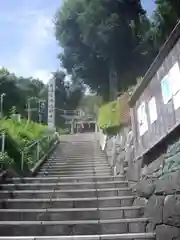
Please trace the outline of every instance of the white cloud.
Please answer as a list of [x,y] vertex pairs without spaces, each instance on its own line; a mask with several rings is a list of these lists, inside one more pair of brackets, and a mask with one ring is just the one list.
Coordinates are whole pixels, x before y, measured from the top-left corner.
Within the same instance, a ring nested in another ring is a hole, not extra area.
[[[10,70],[14,72],[18,75],[27,77],[31,76],[38,77],[46,83],[48,80],[50,72],[57,70],[55,65],[53,70],[52,67],[43,65],[44,61],[44,55],[48,60],[48,53],[45,54],[46,48],[52,45],[56,45],[52,20],[54,13],[41,10],[31,9],[22,14],[17,13],[13,13],[9,16],[10,17],[6,16],[6,20],[10,22],[16,21],[17,28],[23,25],[22,31],[22,35],[21,42],[22,40],[21,48],[17,54],[12,55],[14,56],[11,60],[9,66],[6,67]],[[0,16],[0,22],[3,18],[3,16]]]
[[64,81],[67,82],[67,83],[72,81],[72,76],[70,75],[66,75]]
[[17,72],[22,72],[23,75],[37,75],[38,71],[41,75],[48,71],[46,70],[40,69],[36,69],[36,68],[42,59],[42,54],[47,45],[51,44],[53,41],[53,30],[52,26],[51,21],[48,17],[41,13],[40,15],[34,16],[34,19],[31,26],[28,30],[28,33],[25,35],[24,40],[22,47],[22,48],[16,57],[16,60],[15,67],[17,70]]
[[37,78],[39,78],[41,80],[45,83],[49,83],[47,82],[49,81],[51,77],[51,73],[45,70],[38,70],[34,73],[34,77]]

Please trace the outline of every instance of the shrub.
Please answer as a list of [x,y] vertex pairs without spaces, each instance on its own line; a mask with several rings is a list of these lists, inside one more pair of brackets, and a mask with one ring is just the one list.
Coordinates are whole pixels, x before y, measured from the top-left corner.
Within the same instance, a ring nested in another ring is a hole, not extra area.
[[[32,143],[40,139],[48,133],[48,129],[47,125],[44,125],[33,122],[27,122],[27,120],[23,119],[20,122],[14,119],[1,119],[0,122],[0,131],[4,130],[6,132],[5,151],[6,153],[1,154],[0,158],[0,162],[3,166],[7,167],[9,165],[13,165],[16,167],[14,168],[19,168],[21,163],[21,154],[22,150]],[[28,169],[32,167],[35,163],[37,159],[36,158],[36,151],[35,147],[31,148],[27,151],[25,151],[25,157],[24,159]],[[40,156],[41,156],[46,152],[49,147],[49,142],[45,139],[42,144],[41,144],[39,148],[40,150]]]

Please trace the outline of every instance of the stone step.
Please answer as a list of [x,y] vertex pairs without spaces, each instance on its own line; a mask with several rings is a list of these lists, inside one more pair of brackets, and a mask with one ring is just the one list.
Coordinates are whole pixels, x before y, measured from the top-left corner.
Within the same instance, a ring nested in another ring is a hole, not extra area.
[[73,161],[75,158],[75,160],[79,160],[79,159],[86,162],[87,161],[106,161],[105,157],[103,156],[93,156],[91,153],[87,155],[82,154],[80,155],[72,155],[67,152],[66,155],[54,157],[53,156],[47,160],[54,161],[59,161],[59,160],[63,162],[64,161]]
[[55,168],[60,168],[64,169],[68,168],[79,169],[86,169],[88,170],[93,168],[94,170],[94,168],[97,169],[104,169],[108,168],[106,169],[112,168],[108,165],[100,165],[98,166],[94,164],[93,166],[93,164],[91,165],[92,164],[86,165],[82,165],[78,164],[80,165],[76,164],[72,165],[67,163],[68,164],[51,164],[51,162],[48,163],[42,166],[42,168],[50,167]]
[[145,232],[146,225],[148,221],[148,218],[132,218],[130,219],[117,219],[95,220],[83,220],[59,221],[0,221],[0,230],[1,236],[30,236],[35,235],[37,236],[42,234],[46,236],[57,235],[62,235],[81,234],[79,235],[88,234],[114,234],[127,233],[129,230],[129,233],[139,232]]
[[48,176],[46,177],[66,177],[64,178],[74,177],[76,179],[80,178],[89,177],[89,179],[93,179],[99,177],[99,176],[102,177],[100,176],[109,177],[113,175],[111,173],[101,174],[89,174],[91,173],[87,174],[78,174],[74,173],[66,174],[60,174],[59,172],[57,173],[49,173],[43,172],[45,173],[40,173],[36,175],[40,177],[46,176],[44,177]]
[[64,159],[65,158],[61,159],[62,158],[54,159],[49,159],[45,162],[59,163],[63,164],[64,163],[72,163],[79,164],[77,163],[90,164],[94,163],[101,164],[108,164],[108,161],[105,159],[104,158],[100,159],[90,158],[92,159],[84,158],[85,157],[81,158],[69,158],[69,155],[68,158]]
[[86,154],[81,153],[80,155],[72,155],[71,153],[67,152],[66,153],[66,154],[61,155],[53,156],[50,158],[49,159],[49,160],[54,161],[58,160],[65,161],[70,160],[68,161],[73,161],[75,158],[75,160],[79,160],[79,159],[84,161],[88,160],[86,161],[97,161],[95,160],[100,161],[106,161],[106,158],[104,156],[100,156],[94,155],[91,153],[93,152]]
[[83,181],[91,180],[100,182],[101,180],[102,182],[109,181],[117,180],[121,181],[125,179],[126,178],[122,175],[120,176],[100,176],[94,177],[96,176],[90,176],[92,177],[87,176],[81,177],[83,176],[77,177],[61,177],[63,176],[57,177],[58,176],[52,177],[31,177],[19,178],[15,177],[15,178],[6,179],[6,181],[12,182],[13,181],[15,183],[20,183],[24,181],[24,182],[31,183],[35,181],[36,182],[46,182],[50,183],[61,182],[76,181],[76,182],[80,181],[84,182]]
[[129,196],[133,194],[130,188],[116,188],[96,189],[83,189],[65,190],[61,190],[54,188],[56,189],[48,190],[6,190],[0,191],[0,199],[10,198],[43,198],[58,197],[56,198],[65,197],[69,197],[73,198],[80,197],[92,197],[97,196],[101,197],[112,196]]
[[36,184],[35,182],[29,183],[21,183],[13,184],[15,183],[0,184],[0,189],[4,189],[11,190],[13,189],[24,190],[28,188],[30,190],[35,189],[33,190],[42,189],[54,189],[54,188],[63,190],[85,188],[92,189],[101,188],[99,189],[108,188],[114,188],[112,187],[119,188],[123,188],[128,186],[128,182],[126,181],[107,181],[105,182],[95,182],[97,183],[89,182],[65,182],[51,183],[47,182],[43,183],[37,182]]
[[61,153],[59,156],[59,154],[55,156],[50,157],[49,159],[52,160],[56,160],[61,159],[62,161],[67,159],[67,156],[69,160],[77,159],[92,160],[105,160],[105,159],[104,155],[94,154],[92,152],[88,153],[84,153],[82,152],[79,154],[73,153],[74,151],[71,152],[67,151],[66,153],[61,155]]
[[107,165],[106,166],[102,165],[101,166],[91,165],[86,166],[84,165],[70,165],[66,164],[62,165],[55,164],[51,165],[53,164],[45,164],[47,165],[43,165],[41,169],[45,169],[51,167],[53,169],[68,169],[66,168],[71,169],[80,169],[78,170],[85,169],[89,170],[92,169],[111,169],[111,167]]
[[0,240],[124,240],[128,239],[129,240],[134,240],[136,239],[141,240],[139,239],[146,240],[155,240],[155,233],[126,233],[124,234],[112,234],[94,235],[83,235],[65,236],[44,236],[28,237],[24,236],[8,237],[0,237]]
[[47,170],[53,172],[62,172],[64,175],[67,171],[67,173],[70,172],[75,172],[80,174],[83,173],[90,173],[92,174],[94,172],[100,173],[111,172],[111,169],[109,168],[105,169],[107,168],[103,169],[97,169],[95,170],[94,168],[90,169],[77,169],[79,168],[74,169],[68,168],[68,167],[64,169],[60,168],[51,168],[51,166],[48,168],[42,169],[38,172],[43,172],[43,170]]
[[[78,148],[78,152],[79,152],[77,155],[77,147],[74,152],[73,148],[72,151],[66,151],[65,155],[64,153],[59,153],[56,155],[51,156],[49,159],[52,160],[58,160],[56,159],[66,160],[68,155],[68,159],[81,158],[90,160],[88,159],[97,159],[104,160],[105,158],[104,159],[104,154],[93,154],[92,150],[91,152],[86,152],[87,153],[80,151],[80,153]],[[87,151],[87,149],[85,150]]]
[[86,220],[91,219],[95,220],[102,219],[131,218],[135,218],[140,217],[141,214],[143,210],[141,207],[135,206],[133,207],[121,207],[99,208],[73,208],[61,209],[57,208],[45,209],[0,209],[0,221],[35,221],[39,220],[43,221],[48,220],[55,221],[76,219],[77,220]]
[[73,166],[75,167],[67,165],[62,166],[48,165],[43,165],[43,168],[42,166],[41,170],[44,169],[48,168],[55,169],[62,169],[60,170],[66,169],[81,170],[87,169],[88,170],[94,169],[98,170],[111,169],[110,167],[106,166],[101,167],[91,166]]
[[94,164],[78,163],[74,163],[70,164],[65,162],[63,163],[55,163],[51,164],[53,163],[49,161],[50,162],[46,162],[43,166],[51,165],[55,167],[57,166],[64,167],[62,166],[68,167],[66,166],[71,167],[90,167],[94,166],[95,167],[107,167],[111,166],[107,163]]
[[107,161],[88,161],[84,160],[80,161],[81,160],[76,161],[76,160],[71,161],[67,161],[63,162],[56,160],[58,161],[50,161],[50,163],[54,165],[57,164],[61,164],[59,163],[63,164],[64,163],[68,165],[74,165],[72,164],[77,165],[75,164],[79,165],[81,164],[83,165],[85,164],[90,165],[107,164]]
[[65,176],[69,175],[88,176],[86,175],[93,176],[94,174],[99,175],[112,175],[111,172],[111,170],[103,171],[105,170],[101,171],[92,171],[94,170],[86,171],[87,170],[82,171],[64,170],[66,171],[56,170],[46,169],[48,170],[41,171],[43,170],[39,171],[38,175],[39,174],[44,174],[44,173],[49,175],[53,175],[57,176],[55,175]]
[[[91,159],[96,160],[96,159],[99,160],[105,160],[104,155],[100,155],[100,154],[97,156],[98,155],[94,156],[92,155],[92,151],[88,153],[84,154],[82,151],[81,154],[75,154],[73,149],[72,154],[70,152],[66,152],[66,155],[60,155],[60,157],[58,153],[58,156],[53,156],[48,159],[51,160],[57,160],[61,159],[62,161],[67,159],[67,155],[68,156],[68,160],[76,159],[80,159],[78,158],[82,159],[87,160],[85,159],[89,160],[93,160]],[[77,150],[76,148],[75,151]],[[79,152],[79,149],[78,150]]]
[[100,169],[94,168],[93,167],[88,169],[86,168],[73,168],[65,167],[67,168],[55,167],[48,166],[46,167],[41,168],[40,172],[48,171],[55,172],[59,172],[63,173],[63,174],[67,172],[68,173],[70,172],[83,173],[81,172],[85,173],[89,173],[93,174],[94,172],[99,173],[112,172],[112,169],[110,168],[104,168]]
[[99,207],[119,207],[132,206],[133,201],[135,197],[133,196],[113,196],[109,197],[98,197],[78,198],[43,198],[39,199],[35,198],[30,198],[24,199],[26,198],[19,199],[21,198],[9,199],[4,199],[1,203],[0,207],[5,209],[12,208],[10,209],[21,208],[87,208],[92,207],[90,208]]

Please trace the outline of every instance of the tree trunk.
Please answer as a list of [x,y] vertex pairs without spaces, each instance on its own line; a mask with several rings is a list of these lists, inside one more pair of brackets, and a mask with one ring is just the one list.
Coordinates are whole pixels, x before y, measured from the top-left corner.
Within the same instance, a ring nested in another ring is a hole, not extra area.
[[112,101],[116,99],[117,97],[117,92],[118,92],[117,88],[118,84],[117,86],[118,80],[117,71],[115,67],[114,61],[112,60],[110,61],[109,76],[109,82],[110,96],[110,100]]

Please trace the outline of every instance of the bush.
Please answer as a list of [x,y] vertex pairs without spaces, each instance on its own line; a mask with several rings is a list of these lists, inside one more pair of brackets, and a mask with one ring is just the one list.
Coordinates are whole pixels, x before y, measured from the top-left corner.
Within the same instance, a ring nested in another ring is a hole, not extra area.
[[[19,122],[17,120],[11,119],[3,119],[1,120],[0,121],[0,131],[4,130],[6,134],[5,145],[5,154],[1,154],[0,161],[0,162],[4,168],[8,167],[9,165],[13,166],[16,170],[20,169],[21,161],[21,152],[24,151],[24,163],[26,170],[29,170],[35,164],[37,160],[36,155],[36,147],[33,147],[27,150],[26,149],[29,145],[46,135],[47,135],[48,131],[48,129],[47,125],[44,125],[33,122],[28,122],[24,119]],[[48,149],[50,144],[47,138],[40,144],[39,148],[40,152],[40,158]]]
[[46,125],[39,124],[34,122],[29,122],[28,124],[27,120],[23,119],[19,123],[17,120],[9,119],[3,119],[1,120],[0,121],[0,131],[3,130],[5,130],[8,134],[16,143],[19,148],[23,148],[23,147],[40,138],[41,138],[48,129]]

